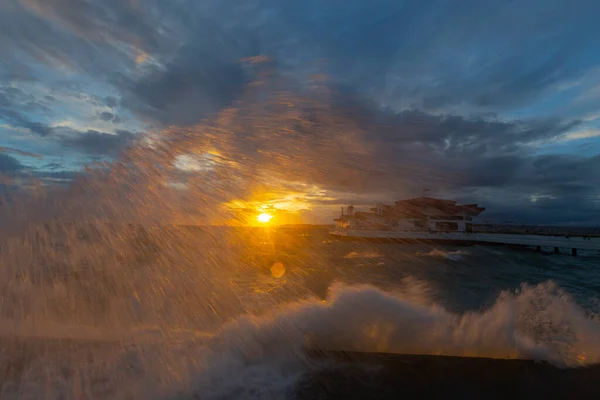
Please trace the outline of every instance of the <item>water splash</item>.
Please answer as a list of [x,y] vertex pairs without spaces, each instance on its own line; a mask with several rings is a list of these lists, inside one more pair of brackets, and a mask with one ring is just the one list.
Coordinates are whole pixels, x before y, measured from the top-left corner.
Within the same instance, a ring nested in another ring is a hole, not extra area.
[[350,259],[365,258],[369,259],[374,258],[380,258],[384,256],[379,253],[375,252],[358,252],[353,251],[344,256],[344,258]]
[[468,251],[459,250],[453,251],[449,251],[438,249],[434,249],[426,253],[418,253],[415,255],[419,256],[438,257],[447,259],[455,261],[461,261],[465,255],[469,255]]
[[[312,367],[304,352],[307,347],[350,350],[546,359],[558,364],[575,365],[599,362],[599,324],[552,284],[522,288],[520,295],[504,293],[490,310],[458,315],[430,303],[420,282],[389,294],[374,287],[333,285],[327,300],[317,299],[302,281],[331,267],[326,254],[315,252],[308,243],[278,255],[277,249],[263,250],[275,241],[269,230],[238,227],[245,221],[238,211],[223,206],[237,200],[251,200],[257,192],[289,190],[289,182],[308,182],[347,189],[369,184],[369,176],[380,175],[383,166],[371,157],[372,142],[348,109],[339,108],[325,87],[316,85],[311,92],[285,91],[277,80],[252,84],[238,102],[194,128],[173,128],[141,138],[114,163],[93,166],[67,188],[42,188],[16,194],[0,208],[3,224],[0,234],[0,339],[6,343],[0,361],[6,376],[0,394],[1,398],[173,398],[194,393],[203,398],[284,397],[292,384]],[[175,165],[182,156],[196,157],[201,173],[190,174]],[[379,258],[379,254],[348,253],[348,258]],[[296,268],[283,270],[288,263],[279,257],[293,255]],[[181,226],[201,222],[203,227]]]

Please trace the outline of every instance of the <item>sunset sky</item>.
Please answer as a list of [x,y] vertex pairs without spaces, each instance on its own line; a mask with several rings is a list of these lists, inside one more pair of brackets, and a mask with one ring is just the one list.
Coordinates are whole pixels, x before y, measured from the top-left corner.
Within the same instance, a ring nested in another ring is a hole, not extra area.
[[[303,218],[290,217],[290,222],[325,222],[347,202],[366,209],[371,203],[419,195],[427,187],[430,195],[477,203],[487,207],[484,219],[530,223],[575,224],[600,224],[600,2],[596,0],[451,1],[353,0],[174,0],[0,0],[0,173],[13,179],[5,190],[22,190],[32,176],[49,185],[68,184],[86,163],[117,160],[122,150],[144,134],[160,135],[166,129],[193,130],[202,136],[204,119],[232,122],[229,113],[248,92],[249,82],[259,79],[250,58],[268,60],[269,77],[263,87],[267,97],[285,88],[291,103],[283,122],[273,117],[278,111],[246,120],[255,125],[270,121],[264,131],[251,133],[245,124],[213,150],[178,160],[177,168],[187,174],[206,174],[224,158],[238,163],[227,174],[243,169],[259,178],[251,191],[232,193],[222,201],[245,210],[271,205]],[[306,129],[291,128],[291,121],[311,120]],[[324,76],[318,87],[328,87],[327,94],[314,90],[316,76]],[[249,111],[268,109],[254,105]]]

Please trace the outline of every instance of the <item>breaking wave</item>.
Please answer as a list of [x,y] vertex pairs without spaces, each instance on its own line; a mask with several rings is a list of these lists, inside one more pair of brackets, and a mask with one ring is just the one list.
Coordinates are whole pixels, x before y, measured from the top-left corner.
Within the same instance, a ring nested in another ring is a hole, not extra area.
[[261,353],[277,347],[279,334],[300,346],[356,351],[488,357],[497,358],[527,358],[547,360],[556,364],[572,366],[600,362],[600,324],[597,318],[591,317],[551,282],[534,286],[523,285],[517,293],[503,292],[492,307],[484,311],[454,314],[428,301],[425,296],[420,300],[415,300],[414,290],[407,299],[400,293],[389,293],[372,286],[346,286],[338,283],[331,287],[329,296],[323,301],[311,300],[286,305],[269,316],[259,317],[247,316],[225,325],[215,337],[218,341],[224,332],[229,338],[232,332],[250,334],[261,346]]
[[[77,367],[67,359],[54,358],[49,364],[49,354],[31,362],[20,379],[25,379],[25,394],[34,399],[45,386],[35,380],[51,373],[63,375],[62,387],[45,394],[56,398],[67,389],[73,390],[77,376],[71,375],[74,370],[90,379],[84,386],[89,393],[104,394],[111,398],[138,397],[187,398],[195,395],[205,399],[230,398],[284,398],[303,374],[318,366],[306,357],[305,349],[344,350],[406,354],[424,354],[546,360],[559,366],[578,366],[600,362],[600,321],[589,315],[551,282],[534,286],[523,285],[517,293],[502,292],[494,305],[485,311],[454,314],[428,301],[423,284],[412,288],[424,294],[419,300],[414,290],[406,297],[401,293],[389,293],[372,286],[349,286],[334,283],[326,300],[310,299],[285,304],[261,316],[246,315],[235,318],[211,332],[204,332],[145,328],[127,332],[114,333],[110,338],[79,331],[79,336],[73,336],[73,327],[65,327],[65,337],[55,327],[50,334],[54,339],[89,340],[87,365],[77,358]],[[107,351],[98,344],[110,341],[115,347],[110,358]],[[47,332],[46,328],[37,327],[38,338],[46,339],[40,332]],[[2,335],[18,333],[2,326]]]
[[434,249],[426,253],[417,253],[417,256],[421,256],[438,257],[456,261],[462,260],[464,255],[469,255],[469,253],[465,251],[460,250],[454,251],[447,251],[438,249]]
[[360,252],[352,251],[345,255],[344,258],[348,259],[367,258],[381,258],[384,256],[379,253],[375,252]]
[[[405,299],[402,294],[387,293],[372,286],[347,286],[340,284],[333,285],[326,301],[310,300],[286,305],[265,316],[243,316],[222,326],[205,344],[211,355],[206,362],[210,366],[196,377],[193,392],[204,398],[226,398],[244,395],[257,397],[261,394],[286,394],[302,374],[317,366],[305,358],[304,349],[337,350],[407,354],[422,354],[545,360],[559,366],[578,366],[600,362],[600,322],[589,316],[552,283],[548,282],[537,286],[523,286],[518,293],[502,293],[495,304],[488,310],[457,315],[430,303],[424,298],[420,301]],[[219,384],[216,378],[226,372],[237,379]]]

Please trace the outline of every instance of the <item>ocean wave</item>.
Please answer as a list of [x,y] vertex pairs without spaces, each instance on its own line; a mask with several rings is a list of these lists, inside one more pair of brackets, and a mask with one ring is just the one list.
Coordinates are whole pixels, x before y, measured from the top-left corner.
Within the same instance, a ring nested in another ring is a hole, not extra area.
[[348,259],[367,258],[381,258],[384,256],[377,252],[360,252],[352,251],[345,255],[344,258]]
[[456,261],[462,260],[464,255],[469,255],[469,253],[465,251],[460,250],[454,251],[449,251],[438,249],[434,249],[426,253],[417,253],[417,256],[438,257]]
[[[545,360],[563,368],[600,363],[600,322],[589,316],[551,282],[535,286],[523,285],[518,293],[502,293],[494,305],[485,311],[468,313],[460,315],[451,313],[423,298],[416,301],[414,294],[406,298],[399,294],[388,293],[372,286],[346,286],[339,283],[332,286],[328,297],[325,301],[310,300],[287,305],[267,316],[244,316],[223,326],[206,344],[217,361],[210,361],[219,371],[206,370],[197,380],[195,390],[200,396],[226,397],[234,393],[257,394],[269,389],[273,393],[282,393],[282,386],[291,385],[309,366],[302,350],[311,349],[482,357],[506,359],[524,359]],[[213,387],[214,378],[233,365],[236,377],[248,377],[236,383],[228,382],[226,392],[223,387]],[[222,356],[232,363],[224,367]]]
[[[563,368],[600,363],[600,323],[596,317],[590,316],[552,282],[535,286],[523,285],[518,292],[503,292],[491,308],[477,312],[454,314],[431,302],[423,283],[408,294],[386,292],[372,286],[348,286],[337,283],[332,286],[326,300],[310,299],[286,304],[264,315],[244,315],[226,323],[214,332],[197,332],[146,328],[114,335],[111,339],[116,345],[115,355],[108,363],[105,349],[85,371],[105,370],[99,382],[88,381],[89,386],[101,383],[109,398],[120,398],[136,389],[135,397],[152,394],[170,397],[176,390],[187,396],[197,395],[201,398],[284,398],[301,376],[316,368],[316,364],[307,358],[306,349],[312,349],[500,358],[545,360]],[[40,358],[34,367],[39,369],[41,361],[52,366],[49,370],[67,368],[56,361],[49,364],[46,356]],[[89,332],[91,339],[99,340],[97,333],[79,329],[77,339],[84,339]],[[36,331],[37,339],[43,338],[44,329],[38,324]],[[54,327],[50,330],[52,338],[60,338],[58,329]],[[64,331],[72,336],[76,330],[69,326]],[[20,378],[27,380],[40,373],[32,375],[25,374]],[[23,337],[25,332],[10,331]],[[122,346],[130,338],[130,347]],[[131,383],[124,389],[124,380]]]

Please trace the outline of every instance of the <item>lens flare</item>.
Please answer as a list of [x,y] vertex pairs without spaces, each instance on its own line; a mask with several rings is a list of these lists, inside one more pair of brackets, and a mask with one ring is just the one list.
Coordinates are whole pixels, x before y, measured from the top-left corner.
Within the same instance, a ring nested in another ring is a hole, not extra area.
[[285,266],[281,263],[280,262],[276,262],[272,265],[271,270],[271,272],[272,276],[276,278],[280,278],[284,276],[286,270]]

